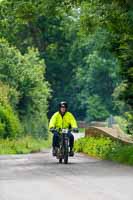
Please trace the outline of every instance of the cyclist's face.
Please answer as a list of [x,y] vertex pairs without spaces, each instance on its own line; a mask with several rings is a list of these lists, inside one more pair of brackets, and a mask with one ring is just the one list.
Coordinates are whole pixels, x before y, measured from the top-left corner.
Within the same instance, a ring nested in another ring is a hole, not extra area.
[[60,109],[61,113],[65,113],[66,111],[66,107],[62,106]]

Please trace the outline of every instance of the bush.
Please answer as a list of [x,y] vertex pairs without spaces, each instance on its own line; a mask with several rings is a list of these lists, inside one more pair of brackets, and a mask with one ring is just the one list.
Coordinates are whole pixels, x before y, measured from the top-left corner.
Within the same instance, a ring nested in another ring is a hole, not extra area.
[[0,138],[16,138],[22,134],[22,128],[19,120],[16,114],[15,114],[10,106],[4,106],[0,105]]
[[75,144],[75,151],[80,152],[86,153],[89,155],[97,157],[103,159],[108,159],[122,163],[133,165],[133,145],[124,144],[118,141],[115,141],[107,137],[90,137],[86,138],[82,138],[76,141]]

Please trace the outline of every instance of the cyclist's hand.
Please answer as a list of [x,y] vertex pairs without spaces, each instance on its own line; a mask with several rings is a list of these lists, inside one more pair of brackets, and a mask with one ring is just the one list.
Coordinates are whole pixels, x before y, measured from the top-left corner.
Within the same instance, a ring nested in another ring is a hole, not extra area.
[[55,132],[55,128],[50,128],[50,132],[54,133]]

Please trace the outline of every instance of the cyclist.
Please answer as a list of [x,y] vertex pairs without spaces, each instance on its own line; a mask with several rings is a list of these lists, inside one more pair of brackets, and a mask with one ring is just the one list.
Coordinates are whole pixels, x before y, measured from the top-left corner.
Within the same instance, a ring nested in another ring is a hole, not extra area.
[[53,115],[50,120],[49,124],[49,128],[52,133],[53,131],[53,144],[52,142],[53,150],[53,156],[56,156],[56,147],[59,147],[59,134],[61,134],[61,132],[56,130],[66,129],[69,129],[68,134],[69,139],[70,149],[69,155],[72,156],[74,155],[73,149],[74,141],[74,137],[70,130],[71,128],[76,132],[78,132],[78,128],[76,120],[72,113],[68,112],[68,106],[66,101],[63,101],[59,103],[59,111],[58,111],[55,113]]

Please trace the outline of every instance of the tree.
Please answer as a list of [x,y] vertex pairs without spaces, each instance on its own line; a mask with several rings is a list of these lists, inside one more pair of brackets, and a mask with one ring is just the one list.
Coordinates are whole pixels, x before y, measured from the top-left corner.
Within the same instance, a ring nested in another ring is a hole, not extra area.
[[10,104],[16,103],[15,107],[25,129],[25,132],[35,135],[41,136],[46,135],[47,131],[47,102],[49,95],[49,87],[48,82],[44,79],[45,70],[45,66],[44,61],[40,59],[38,51],[34,49],[28,49],[28,52],[23,55],[14,47],[9,45],[5,40],[1,39],[0,44],[0,55],[1,59],[0,66],[0,80],[5,84],[12,88],[16,91],[15,98],[16,98],[16,102],[13,101],[13,98],[10,98]]
[[[118,60],[119,64],[119,75],[121,79],[122,84],[124,84],[124,89],[121,89],[123,90],[119,92],[119,99],[125,103],[128,113],[129,111],[129,116],[132,116],[133,104],[133,89],[132,85],[133,81],[133,75],[132,71],[133,67],[133,61],[132,57],[133,51],[133,28],[132,30],[133,22],[133,13],[133,5],[132,1],[128,0],[122,0],[124,1],[116,0],[111,1],[102,0],[98,0],[90,1],[92,0],[88,1],[80,1],[81,3],[80,18],[81,30],[81,34],[85,35],[84,37],[88,35],[95,35],[95,34],[99,28],[103,30],[105,30],[111,34],[110,43],[111,44],[108,49],[110,53],[114,55]],[[131,122],[133,117],[129,117]],[[119,88],[123,88],[123,87],[119,87],[119,84],[118,86]]]
[[99,121],[107,119],[108,115],[109,117],[109,112],[108,112],[106,107],[105,106],[104,102],[102,102],[101,98],[99,96],[95,95],[91,96],[88,99],[87,115],[86,120],[88,121],[92,121],[94,120]]
[[[46,79],[50,82],[53,92],[53,98],[50,102],[50,114],[55,111],[59,101],[63,99],[69,100],[70,91],[69,88],[68,83],[70,83],[73,72],[73,65],[69,61],[69,53],[71,44],[75,38],[74,38],[76,30],[68,36],[67,31],[70,24],[72,25],[74,21],[72,15],[74,16],[74,19],[76,19],[75,12],[71,8],[72,3],[68,0],[62,2],[61,0],[43,1],[42,0],[34,1],[29,0],[27,1],[21,2],[18,0],[13,1],[5,1],[0,4],[0,8],[1,20],[0,26],[1,32],[0,31],[1,36],[6,38],[9,42],[14,45],[23,53],[25,53],[27,48],[32,46],[38,48],[41,58],[45,59],[47,67],[46,74]],[[62,89],[63,86],[66,89]],[[12,28],[12,32],[10,31]]]
[[[98,95],[101,99],[99,103],[100,103],[102,99],[103,106],[107,107],[106,108],[108,113],[116,113],[117,111],[114,107],[113,99],[112,94],[114,90],[114,89],[119,82],[118,74],[119,64],[118,58],[116,57],[110,52],[112,35],[108,32],[99,28],[96,32],[87,36],[82,37],[82,35],[79,36],[76,48],[74,46],[73,52],[71,55],[71,59],[75,60],[75,65],[77,65],[77,67],[75,67],[75,73],[76,75],[74,79],[74,84],[73,82],[74,88],[72,89],[77,91],[76,94],[77,104],[76,106],[79,110],[80,114],[83,113],[83,117],[87,115],[86,111],[88,106],[88,98],[94,95]],[[101,117],[103,119],[102,114]]]
[[[98,96],[97,101],[105,108],[107,112],[115,114],[119,111],[114,107],[114,102],[118,103],[118,99],[113,99],[112,95],[115,88],[118,86],[120,96],[119,96],[126,106],[125,106],[131,115],[132,107],[132,49],[132,34],[132,27],[133,23],[132,16],[133,9],[131,0],[108,0],[77,0],[73,1],[69,0],[60,1],[62,0],[40,0],[34,1],[30,0],[21,2],[18,0],[5,1],[0,4],[0,30],[0,36],[6,38],[9,42],[17,47],[28,63],[30,62],[27,56],[27,51],[28,47],[33,47],[38,49],[38,56],[45,60],[47,66],[46,73],[46,78],[51,84],[53,98],[50,100],[49,115],[51,115],[57,108],[58,102],[61,100],[68,100],[71,110],[79,119],[83,119],[87,117],[88,99],[95,96]],[[30,98],[26,95],[32,86],[31,81],[25,74],[24,82],[29,82],[29,86],[26,86],[28,89],[21,83],[19,83],[21,89],[20,94],[24,93],[22,100],[18,102],[19,113],[23,113],[23,106],[26,114],[30,109],[28,105],[36,96],[36,92],[29,94]],[[33,73],[30,64],[28,64],[30,71],[28,71],[29,78]],[[124,90],[120,91],[120,81],[124,86]],[[32,120],[28,115],[28,119]],[[120,112],[122,114],[122,108]]]

